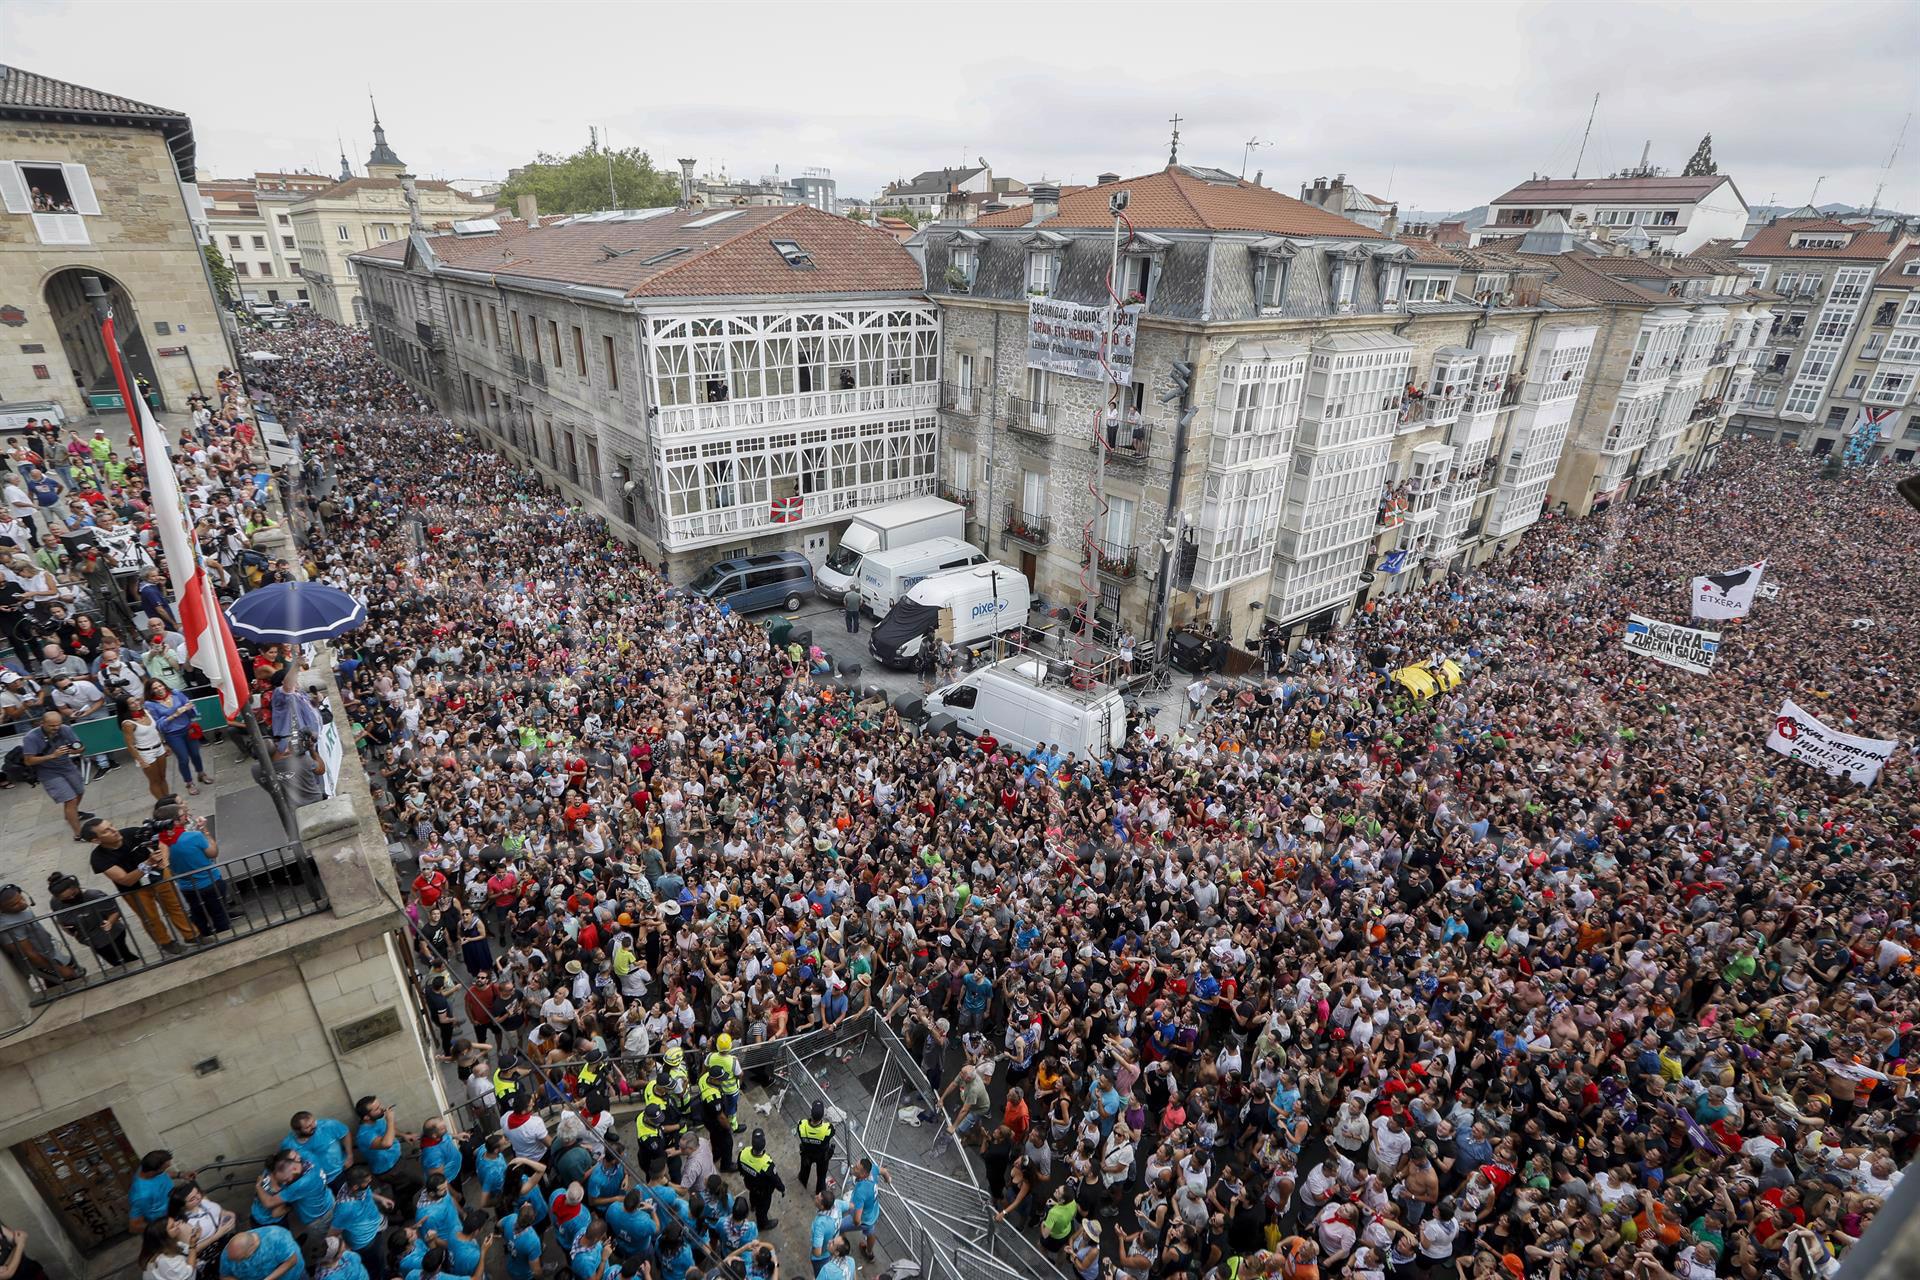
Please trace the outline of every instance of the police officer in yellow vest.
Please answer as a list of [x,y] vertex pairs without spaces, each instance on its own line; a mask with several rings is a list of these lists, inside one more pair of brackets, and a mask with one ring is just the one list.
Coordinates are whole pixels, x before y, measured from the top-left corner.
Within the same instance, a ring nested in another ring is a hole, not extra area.
[[636,1119],[636,1144],[635,1157],[643,1174],[650,1181],[663,1153],[663,1138],[661,1126],[662,1114],[660,1107],[647,1102]]
[[717,1067],[720,1071],[724,1105],[732,1127],[737,1132],[743,1127],[737,1112],[740,1086],[738,1059],[731,1053],[732,1039],[728,1033],[722,1032],[716,1037],[714,1050],[708,1055],[706,1062],[707,1073],[713,1072]]
[[609,1070],[606,1064],[606,1054],[604,1050],[595,1048],[588,1051],[584,1063],[577,1073],[579,1091],[582,1097],[596,1087],[606,1076]]
[[826,1119],[824,1102],[816,1100],[812,1106],[810,1115],[796,1126],[800,1155],[798,1178],[803,1187],[807,1181],[810,1169],[815,1171],[815,1191],[819,1193],[825,1191],[829,1166],[833,1153],[835,1130],[833,1124]]
[[492,1074],[492,1082],[496,1100],[504,1112],[507,1102],[529,1075],[525,1061],[518,1054],[509,1053],[504,1056]]
[[720,1071],[710,1068],[702,1077],[699,1089],[699,1118],[708,1133],[712,1157],[716,1168],[728,1172],[734,1171],[735,1165],[731,1121],[726,1110]]
[[[676,1042],[668,1045],[664,1052],[665,1073],[683,1083],[689,1082],[689,1074],[685,1062],[684,1051],[681,1045]],[[663,1092],[667,1085],[663,1082],[662,1086]]]
[[774,1168],[771,1155],[767,1152],[764,1130],[755,1129],[752,1134],[750,1146],[738,1154],[738,1162],[759,1230],[764,1233],[779,1224],[768,1217],[773,1193],[778,1190],[784,1194],[784,1181]]

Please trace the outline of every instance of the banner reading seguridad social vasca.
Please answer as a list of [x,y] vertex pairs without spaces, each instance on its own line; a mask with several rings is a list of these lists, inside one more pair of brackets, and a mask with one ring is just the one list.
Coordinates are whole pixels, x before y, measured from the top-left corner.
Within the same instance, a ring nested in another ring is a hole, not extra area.
[[1845,774],[1857,782],[1872,783],[1898,744],[1893,740],[1877,740],[1836,731],[1789,699],[1784,701],[1767,741],[1768,748],[1831,774]]
[[1631,652],[1671,666],[1698,674],[1708,674],[1716,657],[1720,638],[1718,633],[1663,622],[1630,612],[1623,638],[1624,647]]

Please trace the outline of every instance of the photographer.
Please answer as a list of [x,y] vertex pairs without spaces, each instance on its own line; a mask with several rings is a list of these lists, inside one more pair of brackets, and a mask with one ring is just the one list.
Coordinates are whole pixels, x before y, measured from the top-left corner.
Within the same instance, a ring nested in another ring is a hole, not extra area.
[[64,871],[56,871],[48,877],[48,890],[56,921],[62,931],[90,948],[103,965],[110,967],[138,962],[140,956],[129,941],[126,920],[113,898],[96,890],[83,889],[76,877]]
[[169,956],[185,955],[185,944],[206,945],[210,942],[190,922],[178,888],[170,879],[168,850],[158,842],[155,824],[148,823],[123,832],[102,818],[89,818],[81,828],[82,837],[96,842],[90,861],[91,869],[112,881],[140,918],[150,937]]
[[61,805],[63,814],[77,841],[87,838],[82,823],[80,806],[85,790],[85,781],[78,763],[85,752],[73,730],[66,725],[60,711],[46,710],[36,727],[25,735],[21,744],[23,764],[35,770],[36,780],[54,802]]

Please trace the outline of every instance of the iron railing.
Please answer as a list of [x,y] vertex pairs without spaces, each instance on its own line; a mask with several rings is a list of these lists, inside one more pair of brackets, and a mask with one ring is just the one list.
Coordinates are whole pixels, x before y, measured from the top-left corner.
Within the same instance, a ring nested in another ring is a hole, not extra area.
[[1053,434],[1052,412],[1053,406],[1048,402],[1021,397],[1009,397],[1006,417],[1007,425],[1014,430],[1036,435],[1049,436]]
[[[297,841],[260,852],[219,860],[213,879],[205,870],[76,906],[38,913],[5,929],[6,953],[30,980],[32,1005],[42,1005],[205,953],[214,946],[325,912],[331,903],[313,859]],[[184,919],[194,931],[213,939],[210,945],[182,945],[173,933]],[[148,919],[170,939],[164,951],[144,924]]]
[[949,382],[941,384],[940,407],[949,411],[961,414],[972,414],[978,412],[982,391],[976,386],[963,387]]
[[938,496],[947,501],[952,502],[963,507],[967,514],[971,516],[975,508],[976,494],[972,489],[964,489],[941,483],[936,488]]
[[1014,504],[1008,503],[1002,528],[1009,537],[1036,547],[1046,545],[1050,539],[1050,527],[1047,517],[1026,513]]
[[1108,577],[1124,580],[1133,578],[1137,574],[1141,547],[1134,545],[1122,545],[1096,539],[1091,541],[1088,553],[1095,559],[1097,572]]
[[1150,423],[1134,418],[1110,420],[1103,425],[1103,435],[1107,450],[1107,460],[1111,463],[1143,465],[1150,456],[1152,447],[1152,429]]

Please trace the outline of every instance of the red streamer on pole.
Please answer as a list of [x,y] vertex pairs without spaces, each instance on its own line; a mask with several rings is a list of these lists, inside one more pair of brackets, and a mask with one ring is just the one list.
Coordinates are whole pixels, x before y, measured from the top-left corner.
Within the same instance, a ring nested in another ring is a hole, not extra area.
[[131,426],[131,442],[144,451],[145,447],[136,399],[136,388],[126,374],[116,333],[114,317],[110,309],[102,324],[103,344],[109,357]]

